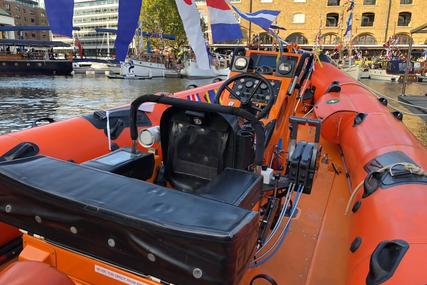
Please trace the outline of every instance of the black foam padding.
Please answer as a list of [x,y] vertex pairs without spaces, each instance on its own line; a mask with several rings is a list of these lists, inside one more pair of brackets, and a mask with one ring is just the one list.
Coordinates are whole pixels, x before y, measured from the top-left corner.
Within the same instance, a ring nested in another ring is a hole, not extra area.
[[[35,234],[43,236],[46,240],[132,271],[157,277],[167,282],[180,285],[197,284],[238,284],[252,257],[256,246],[258,231],[258,214],[249,210],[195,195],[182,192],[69,162],[38,156],[0,163],[0,220]],[[193,272],[203,274],[198,280],[193,276]]]

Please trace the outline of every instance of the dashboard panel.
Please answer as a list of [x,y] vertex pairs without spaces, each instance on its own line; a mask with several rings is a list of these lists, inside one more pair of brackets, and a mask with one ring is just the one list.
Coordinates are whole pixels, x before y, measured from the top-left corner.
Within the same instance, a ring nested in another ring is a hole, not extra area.
[[[250,78],[242,78],[234,83],[233,90],[236,94],[242,97],[249,97],[255,86],[260,82],[256,79]],[[270,99],[268,92],[268,88],[266,84],[262,83],[255,94],[251,100],[254,104],[255,103],[267,104]],[[273,88],[274,96],[277,97],[281,86],[281,80],[269,80]],[[230,98],[235,99],[234,96],[230,96]]]

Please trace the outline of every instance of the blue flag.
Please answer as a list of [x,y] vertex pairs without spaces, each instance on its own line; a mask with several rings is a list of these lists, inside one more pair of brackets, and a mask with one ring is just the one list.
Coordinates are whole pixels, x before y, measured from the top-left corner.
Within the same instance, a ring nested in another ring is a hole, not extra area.
[[53,34],[59,35],[72,38],[73,22],[74,0],[45,0],[45,6],[49,24],[51,28]]
[[232,7],[240,17],[257,25],[268,31],[270,27],[277,17],[279,15],[280,11],[274,10],[262,10],[252,13],[244,13],[239,10],[235,6],[230,3]]
[[138,19],[139,19],[142,2],[141,0],[119,0],[119,8],[118,29],[117,36],[115,41],[116,55],[116,59],[123,62],[126,58],[128,51],[129,45],[134,37],[135,31],[138,26]]

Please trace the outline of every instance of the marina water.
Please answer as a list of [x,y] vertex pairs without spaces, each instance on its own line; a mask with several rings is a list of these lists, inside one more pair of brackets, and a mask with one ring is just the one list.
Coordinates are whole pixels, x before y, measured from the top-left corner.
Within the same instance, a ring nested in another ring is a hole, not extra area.
[[[0,134],[11,132],[31,127],[32,123],[37,119],[48,117],[57,121],[90,113],[96,110],[111,108],[130,103],[135,98],[144,94],[159,92],[175,92],[185,89],[189,84],[203,85],[211,82],[213,80],[167,79],[137,80],[113,80],[103,76],[96,76],[76,75],[68,77],[53,76],[39,77],[0,77]],[[427,118],[423,119],[413,116],[404,115],[404,122],[408,128],[427,146]],[[382,94],[397,99],[402,87],[399,83],[368,80],[362,82]],[[408,87],[408,94],[423,95],[427,93],[427,83],[410,83]],[[399,104],[388,100],[395,106],[405,111],[409,111]]]

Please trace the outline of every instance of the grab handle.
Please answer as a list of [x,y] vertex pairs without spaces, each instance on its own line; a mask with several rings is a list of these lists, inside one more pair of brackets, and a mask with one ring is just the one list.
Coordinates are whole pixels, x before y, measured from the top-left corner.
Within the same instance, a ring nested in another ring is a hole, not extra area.
[[393,240],[389,241],[384,241],[380,242],[374,251],[371,256],[370,263],[370,270],[367,276],[366,281],[366,285],[375,285],[380,284],[391,278],[400,263],[406,252],[409,248],[409,244],[405,241],[401,240]]
[[316,130],[315,135],[315,143],[319,143],[320,139],[321,121],[317,119],[311,119],[299,117],[290,117],[289,122],[290,120],[291,128],[291,134],[290,136],[291,140],[296,140],[298,131],[298,125],[306,125],[306,124],[310,126],[315,127]]

